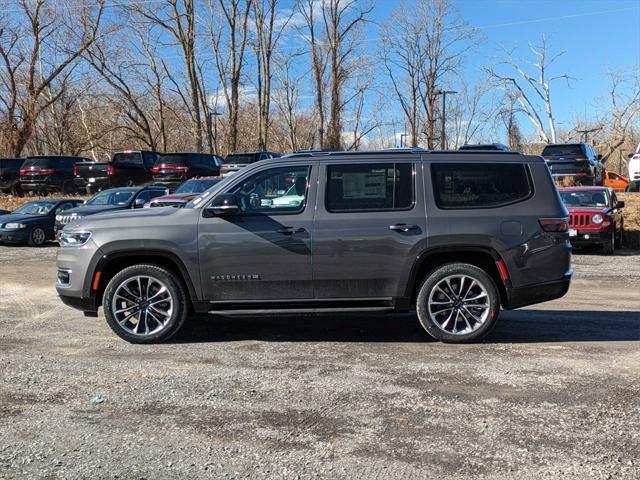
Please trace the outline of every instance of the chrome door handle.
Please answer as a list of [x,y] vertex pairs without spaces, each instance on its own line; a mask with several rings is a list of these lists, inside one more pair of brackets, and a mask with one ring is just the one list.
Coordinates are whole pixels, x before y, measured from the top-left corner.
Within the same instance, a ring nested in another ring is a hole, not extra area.
[[419,228],[417,225],[399,224],[393,224],[395,225],[390,225],[389,228],[390,230],[395,231],[407,232],[411,230],[415,230]]

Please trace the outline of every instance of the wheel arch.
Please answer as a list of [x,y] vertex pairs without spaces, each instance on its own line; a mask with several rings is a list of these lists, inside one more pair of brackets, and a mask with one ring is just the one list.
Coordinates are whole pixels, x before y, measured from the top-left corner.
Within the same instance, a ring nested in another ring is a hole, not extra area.
[[95,305],[101,305],[104,292],[108,283],[118,272],[127,267],[139,264],[148,264],[157,265],[165,268],[174,274],[187,290],[191,305],[198,299],[197,293],[185,265],[179,257],[170,251],[142,249],[138,250],[117,251],[106,254],[101,257],[92,271],[85,279],[85,289],[90,291],[91,296],[95,298]]
[[417,297],[419,287],[422,281],[429,272],[442,265],[447,263],[458,262],[468,263],[476,266],[482,269],[494,280],[500,296],[500,303],[504,305],[507,298],[505,282],[502,279],[496,263],[502,259],[498,252],[489,247],[475,246],[453,246],[451,247],[439,247],[425,250],[418,257],[411,270],[405,296],[411,299],[411,304],[414,305]]

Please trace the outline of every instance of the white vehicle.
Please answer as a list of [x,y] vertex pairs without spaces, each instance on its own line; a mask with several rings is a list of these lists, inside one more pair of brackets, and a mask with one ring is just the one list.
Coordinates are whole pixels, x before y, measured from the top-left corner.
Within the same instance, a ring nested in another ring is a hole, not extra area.
[[628,177],[630,182],[629,187],[629,191],[633,191],[640,192],[640,144],[638,144],[635,153],[629,154],[629,162],[628,166],[629,170],[629,174]]

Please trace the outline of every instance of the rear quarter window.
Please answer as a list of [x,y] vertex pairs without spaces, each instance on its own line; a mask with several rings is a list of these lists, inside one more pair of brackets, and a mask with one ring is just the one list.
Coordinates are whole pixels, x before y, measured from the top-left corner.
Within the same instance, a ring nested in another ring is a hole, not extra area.
[[527,166],[523,164],[493,163],[448,163],[431,165],[434,195],[438,207],[444,209],[486,208],[502,206],[522,201],[532,196],[533,190],[529,172]]

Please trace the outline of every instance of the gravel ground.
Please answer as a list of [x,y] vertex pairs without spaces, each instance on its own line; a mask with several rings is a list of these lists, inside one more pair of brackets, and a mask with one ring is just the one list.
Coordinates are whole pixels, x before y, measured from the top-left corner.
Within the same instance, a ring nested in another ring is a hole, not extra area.
[[0,478],[364,478],[462,478],[529,479],[640,478],[640,251],[608,257],[588,253],[575,256],[575,279],[566,298],[522,310],[503,313],[496,329],[482,345],[453,346],[430,341],[412,315],[349,315],[255,319],[193,318],[171,344],[134,347],[113,335],[102,318],[90,319],[58,302],[53,284],[55,248],[0,247]]

